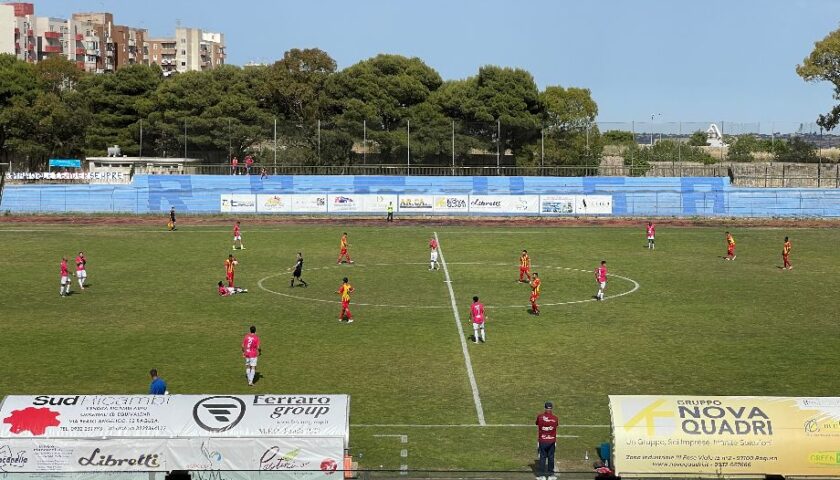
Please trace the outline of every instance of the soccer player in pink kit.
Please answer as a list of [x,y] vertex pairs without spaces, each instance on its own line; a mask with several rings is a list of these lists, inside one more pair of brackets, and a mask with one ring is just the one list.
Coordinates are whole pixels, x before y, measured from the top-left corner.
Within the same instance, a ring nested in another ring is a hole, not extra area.
[[76,274],[79,285],[81,290],[85,289],[84,285],[86,281],[87,276],[86,271],[86,258],[81,250],[75,260],[77,267]]
[[68,267],[67,258],[63,257],[60,264],[60,296],[64,297],[70,294],[70,288],[71,282],[69,276],[69,271]]
[[256,326],[250,326],[249,333],[245,335],[242,344],[243,357],[245,358],[246,374],[249,386],[253,386],[256,371],[257,359],[261,354],[260,340],[256,333]]
[[235,250],[237,249],[237,241],[238,243],[238,249],[243,250],[245,249],[244,244],[242,240],[240,226],[240,221],[236,221],[234,225],[233,234],[233,245],[232,249]]
[[604,292],[606,288],[607,284],[607,272],[606,261],[601,261],[600,265],[595,271],[595,277],[599,287],[598,293],[596,295],[596,299],[600,301],[604,300]]
[[648,249],[655,249],[655,226],[652,222],[648,222],[646,229],[647,241],[647,245]]
[[486,318],[484,305],[480,302],[478,296],[473,296],[473,302],[470,308],[470,319],[471,317],[474,333],[474,343],[478,343],[480,338],[482,343],[486,342],[485,329],[485,322]]

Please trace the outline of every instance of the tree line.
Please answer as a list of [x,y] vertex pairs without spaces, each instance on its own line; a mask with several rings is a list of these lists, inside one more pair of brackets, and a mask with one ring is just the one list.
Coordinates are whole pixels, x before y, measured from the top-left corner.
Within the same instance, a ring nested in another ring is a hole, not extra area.
[[[33,65],[9,55],[0,55],[0,152],[5,161],[25,162],[33,170],[43,166],[48,158],[74,158],[105,155],[109,145],[119,145],[124,156],[182,156],[186,145],[189,157],[224,163],[230,155],[254,154],[259,162],[273,160],[274,120],[279,146],[278,164],[346,164],[358,156],[362,137],[367,137],[363,148],[380,163],[403,163],[409,154],[418,165],[452,157],[453,142],[458,159],[477,153],[495,154],[497,150],[520,165],[591,164],[597,163],[602,145],[595,121],[598,110],[588,88],[550,86],[540,90],[529,71],[488,65],[467,79],[444,81],[438,72],[417,58],[381,54],[339,71],[334,59],[320,49],[292,49],[273,65],[247,68],[226,65],[207,71],[183,73],[165,77],[157,66],[132,65],[107,75],[81,72],[73,63],[57,56]],[[410,154],[407,131],[410,127]]]

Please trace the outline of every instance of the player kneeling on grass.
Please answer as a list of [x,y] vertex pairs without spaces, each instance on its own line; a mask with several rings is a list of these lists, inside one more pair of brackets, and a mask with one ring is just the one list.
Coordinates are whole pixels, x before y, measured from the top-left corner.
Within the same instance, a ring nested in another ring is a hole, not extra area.
[[478,296],[473,296],[473,303],[470,308],[470,317],[472,322],[474,333],[473,340],[474,338],[474,343],[478,343],[480,338],[482,343],[486,342],[485,323],[486,318],[484,305],[480,302]]
[[237,287],[226,287],[223,281],[218,281],[218,292],[220,296],[230,296],[236,294],[243,293],[247,293],[249,290]]

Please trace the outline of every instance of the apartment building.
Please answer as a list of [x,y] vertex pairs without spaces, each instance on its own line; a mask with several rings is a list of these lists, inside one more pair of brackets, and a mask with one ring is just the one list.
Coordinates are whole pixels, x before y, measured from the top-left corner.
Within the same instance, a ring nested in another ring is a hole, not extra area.
[[224,34],[204,31],[196,28],[177,28],[175,38],[150,38],[146,29],[115,24],[113,14],[105,12],[85,13],[74,13],[70,19],[35,16],[34,4],[22,2],[0,3],[0,53],[14,54],[20,59],[34,63],[53,56],[62,56],[76,63],[80,68],[93,73],[107,73],[134,64],[159,65],[167,76],[175,72],[197,71],[209,69],[225,63]]

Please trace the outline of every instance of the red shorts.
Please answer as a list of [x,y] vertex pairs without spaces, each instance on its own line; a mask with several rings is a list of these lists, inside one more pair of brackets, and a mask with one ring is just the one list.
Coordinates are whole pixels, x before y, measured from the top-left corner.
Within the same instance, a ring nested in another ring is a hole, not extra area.
[[538,294],[534,294],[532,293],[530,297],[530,301],[533,303],[534,303],[539,299],[540,295]]
[[342,310],[348,309],[350,304],[350,302],[348,301],[342,301],[341,306],[342,304]]
[[341,250],[340,248],[340,255],[345,255],[347,254],[347,250],[346,248],[342,248]]
[[734,254],[735,248],[734,246],[729,246],[727,250],[727,251],[729,255],[733,255]]
[[530,272],[530,268],[528,267],[520,267],[520,273],[528,273]]

